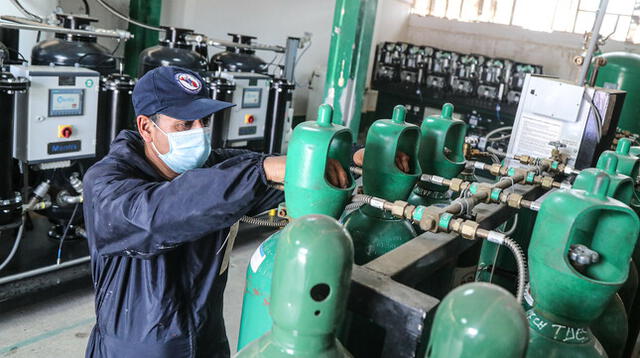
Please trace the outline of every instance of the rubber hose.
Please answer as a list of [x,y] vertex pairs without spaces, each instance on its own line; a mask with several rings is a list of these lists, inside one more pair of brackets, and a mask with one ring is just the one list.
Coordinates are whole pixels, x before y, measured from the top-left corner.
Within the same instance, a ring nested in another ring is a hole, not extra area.
[[253,217],[247,216],[243,216],[240,220],[241,222],[259,226],[273,227],[278,228],[284,227],[288,224],[288,220],[284,220],[276,222],[264,219]]
[[526,282],[526,261],[525,256],[521,248],[515,241],[510,238],[506,237],[503,242],[503,246],[507,247],[513,254],[516,260],[518,271],[518,277],[516,298],[518,303],[522,303]]
[[23,234],[25,223],[25,218],[23,215],[21,225],[19,228],[17,235],[16,240],[8,256],[2,264],[0,264],[0,270],[4,269],[6,265],[7,266],[14,256],[20,244]]

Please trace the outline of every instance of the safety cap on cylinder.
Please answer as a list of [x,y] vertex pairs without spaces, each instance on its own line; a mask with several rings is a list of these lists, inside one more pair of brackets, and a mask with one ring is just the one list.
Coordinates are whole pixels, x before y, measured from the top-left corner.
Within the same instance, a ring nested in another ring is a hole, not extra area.
[[496,285],[482,282],[475,282],[460,286],[447,294],[438,307],[432,327],[426,358],[457,358],[477,356],[482,357],[522,357],[526,351],[528,336],[528,324],[522,308],[511,293]]
[[[586,187],[584,191],[580,190],[567,190],[553,192],[542,202],[532,233],[528,252],[531,292],[536,304],[534,308],[536,313],[560,323],[570,325],[587,325],[601,314],[611,298],[626,280],[628,275],[630,257],[638,237],[640,222],[637,216],[626,204],[606,197],[611,182],[610,175],[599,169],[592,168],[583,170],[579,176]],[[572,245],[582,245],[599,254],[600,260],[580,270],[576,269],[569,258]]]
[[274,332],[279,331],[283,334],[294,331],[296,336],[323,335],[334,333],[345,311],[353,261],[353,245],[349,234],[337,220],[324,215],[308,215],[297,219],[288,225],[283,231],[278,244],[273,274],[271,312],[274,323]]
[[620,138],[616,147],[616,153],[624,155],[629,155],[631,147],[632,141],[628,138]]
[[[454,107],[451,103],[445,103],[442,108],[441,115],[429,116],[424,119],[421,125],[421,136],[419,154],[419,160],[423,174],[436,175],[451,179],[459,175],[465,167],[464,148],[464,143],[467,129],[467,125],[463,121],[452,118]],[[446,191],[444,187],[431,184],[426,184],[427,189],[434,191]]]
[[[417,157],[419,148],[420,132],[419,127],[405,122],[406,108],[401,105],[396,105],[391,119],[381,119],[374,122],[369,129],[366,140],[363,164],[363,188],[365,194],[379,197],[389,200],[405,200],[419,178],[421,170]],[[404,173],[396,164],[396,158],[399,151],[409,156],[409,171]]]
[[[286,167],[284,187],[286,205],[288,215],[293,218],[311,214],[322,214],[337,218],[342,212],[353,191],[355,184],[349,168],[351,162],[352,134],[348,128],[332,123],[333,108],[328,104],[324,104],[319,107],[317,120],[304,122],[296,126],[290,139]],[[349,184],[346,188],[336,187],[327,180],[326,173],[327,163],[331,158],[341,164],[347,175]]]

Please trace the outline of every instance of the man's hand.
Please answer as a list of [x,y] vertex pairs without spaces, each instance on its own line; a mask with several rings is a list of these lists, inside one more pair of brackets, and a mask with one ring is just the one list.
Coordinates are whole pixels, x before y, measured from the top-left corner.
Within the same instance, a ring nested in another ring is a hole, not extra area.
[[268,181],[279,183],[283,183],[284,181],[285,174],[286,156],[272,156],[264,159],[263,164],[265,175]]
[[406,173],[409,173],[411,169],[410,166],[410,156],[405,153],[398,151],[396,154],[395,162],[397,167],[402,171]]
[[328,157],[328,159],[325,170],[325,175],[327,180],[334,186],[341,188],[347,188],[350,184],[348,175],[347,174],[342,166],[339,161]]
[[[406,173],[410,172],[411,168],[410,167],[410,156],[405,153],[398,151],[396,155],[395,162],[396,166],[401,170]],[[353,156],[353,161],[356,166],[362,167],[364,159],[364,148],[355,152]]]
[[364,159],[364,153],[365,149],[363,147],[355,152],[352,159],[354,164],[359,167],[362,167]]

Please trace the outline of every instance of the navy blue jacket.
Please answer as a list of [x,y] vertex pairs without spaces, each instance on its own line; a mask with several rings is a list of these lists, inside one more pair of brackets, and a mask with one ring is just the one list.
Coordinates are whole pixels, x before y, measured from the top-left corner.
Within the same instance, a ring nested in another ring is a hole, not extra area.
[[90,337],[86,357],[229,357],[229,350],[222,314],[223,295],[227,274],[222,260],[227,253],[226,239],[230,227],[244,215],[259,212],[276,206],[283,198],[282,193],[268,188],[262,165],[265,155],[241,150],[214,150],[204,167],[188,171],[171,181],[162,178],[145,159],[142,138],[134,131],[122,131],[114,141],[108,155],[89,169],[84,177],[84,215],[90,248],[97,321]]

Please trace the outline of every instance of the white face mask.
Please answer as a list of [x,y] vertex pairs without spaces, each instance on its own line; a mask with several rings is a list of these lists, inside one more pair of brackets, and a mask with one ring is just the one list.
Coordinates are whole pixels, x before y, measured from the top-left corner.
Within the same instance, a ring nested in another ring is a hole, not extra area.
[[152,141],[152,146],[162,161],[173,171],[180,174],[188,170],[198,168],[202,166],[208,158],[211,151],[211,128],[198,128],[185,131],[167,133],[154,123],[154,124],[161,132],[167,136],[170,148],[168,152],[164,154],[160,154]]

